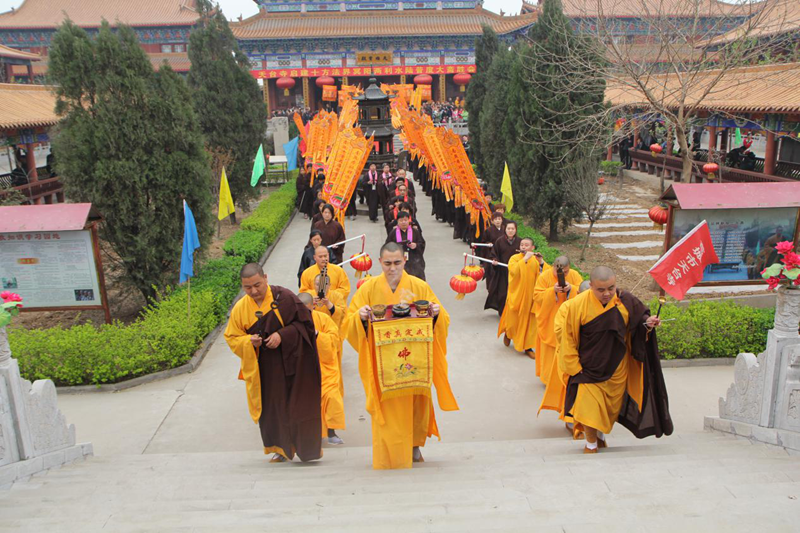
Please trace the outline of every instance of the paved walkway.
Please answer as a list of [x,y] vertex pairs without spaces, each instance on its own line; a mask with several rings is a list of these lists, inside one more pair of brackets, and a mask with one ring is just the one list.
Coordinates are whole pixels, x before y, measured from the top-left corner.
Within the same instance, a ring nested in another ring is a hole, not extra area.
[[[418,198],[420,219],[427,242],[427,278],[452,317],[448,341],[451,384],[461,407],[460,412],[436,413],[444,443],[518,440],[566,436],[564,428],[552,411],[535,416],[545,387],[534,374],[534,362],[509,348],[496,338],[498,314],[484,310],[485,284],[480,282],[478,290],[459,302],[449,287],[449,278],[460,271],[467,246],[459,240],[452,240],[452,228],[431,218],[429,198]],[[239,363],[220,336],[197,372],[119,392],[60,396],[59,403],[69,422],[76,424],[79,441],[91,441],[98,456],[121,454],[250,451],[261,449],[259,433],[246,411],[244,384],[236,379]],[[718,396],[723,395],[733,378],[732,366],[665,369],[677,433],[702,432],[703,416],[717,413]],[[364,407],[364,392],[358,375],[356,353],[346,343],[343,370],[346,393],[347,430],[340,433],[349,448],[370,445],[370,421]],[[271,283],[296,289],[296,272],[302,250],[308,236],[309,222],[296,215],[265,267]],[[372,223],[361,214],[355,222],[347,221],[347,235],[367,234],[367,251],[376,260],[371,273],[378,275],[377,252],[386,237],[382,223]],[[346,267],[354,289],[353,268]],[[355,246],[347,248],[347,254],[358,252]],[[430,448],[442,445],[431,441]]]

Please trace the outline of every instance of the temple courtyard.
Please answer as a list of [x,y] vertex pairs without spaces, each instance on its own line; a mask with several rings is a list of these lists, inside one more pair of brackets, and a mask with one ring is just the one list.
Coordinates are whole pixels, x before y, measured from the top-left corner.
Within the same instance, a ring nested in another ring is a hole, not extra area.
[[[443,441],[429,441],[423,451],[426,462],[404,471],[374,471],[371,467],[370,426],[354,350],[345,345],[344,374],[347,429],[339,432],[346,445],[325,448],[323,460],[309,464],[271,464],[262,452],[258,430],[247,413],[243,383],[236,379],[239,363],[220,334],[197,371],[119,391],[59,395],[59,408],[77,428],[78,441],[93,443],[95,457],[36,475],[0,493],[0,531],[92,532],[161,531],[308,531],[316,527],[328,532],[473,531],[601,532],[606,531],[797,531],[800,512],[800,461],[786,450],[702,429],[704,416],[718,414],[718,401],[734,380],[732,365],[664,366],[676,432],[668,438],[637,440],[619,425],[609,437],[609,449],[598,455],[582,455],[583,441],[572,441],[553,411],[536,414],[545,387],[534,374],[534,362],[496,339],[498,316],[483,309],[485,286],[458,302],[447,281],[462,268],[466,245],[452,238],[452,228],[431,218],[429,198],[417,199],[427,247],[427,279],[451,315],[448,349],[450,381],[462,410],[436,414]],[[308,234],[309,222],[296,214],[265,265],[270,283],[296,289],[298,261]],[[356,221],[347,221],[347,235],[366,234],[367,251],[375,258],[386,234],[383,227],[361,214]]]

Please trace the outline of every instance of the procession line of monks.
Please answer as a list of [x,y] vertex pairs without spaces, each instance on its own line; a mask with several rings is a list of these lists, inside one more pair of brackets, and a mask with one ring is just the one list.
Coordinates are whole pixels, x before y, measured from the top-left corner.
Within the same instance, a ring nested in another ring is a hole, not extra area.
[[[270,285],[259,264],[246,264],[239,273],[246,296],[235,304],[224,336],[233,352],[241,358],[240,378],[245,381],[250,415],[260,428],[265,453],[273,453],[272,462],[285,462],[297,455],[303,462],[321,458],[323,437],[331,444],[343,443],[335,431],[345,429],[341,365],[343,341],[347,340],[359,354],[359,372],[366,395],[366,407],[372,419],[373,469],[407,468],[423,459],[420,450],[430,436],[440,437],[430,393],[413,392],[388,398],[381,395],[376,368],[375,345],[369,320],[372,306],[429,300],[433,324],[433,382],[442,411],[459,410],[448,380],[447,342],[450,317],[429,285],[409,272],[407,245],[388,239],[379,252],[381,275],[370,278],[355,292],[349,306],[350,284],[345,270],[330,262],[329,249],[322,244],[314,249],[313,263],[300,274],[300,296],[282,287]],[[661,322],[632,294],[618,290],[614,273],[606,267],[594,268],[587,286],[565,257],[558,257],[550,267],[535,251],[532,239],[518,239],[514,221],[504,221],[503,235],[493,244],[492,258],[508,260],[508,270],[496,264],[489,272],[486,283],[502,317],[497,332],[517,349],[536,359],[536,373],[547,386],[540,409],[556,410],[577,439],[582,431],[586,440],[584,453],[595,453],[606,445],[605,436],[618,421],[640,438],[672,433],[666,391],[661,373],[654,329]]]

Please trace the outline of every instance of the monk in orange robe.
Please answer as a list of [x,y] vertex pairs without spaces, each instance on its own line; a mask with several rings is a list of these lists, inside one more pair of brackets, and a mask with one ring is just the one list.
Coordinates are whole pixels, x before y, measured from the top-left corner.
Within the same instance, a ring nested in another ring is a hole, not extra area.
[[366,407],[372,419],[373,469],[411,468],[413,462],[424,462],[420,449],[431,436],[440,437],[432,401],[432,390],[425,394],[415,391],[409,394],[387,398],[382,396],[377,375],[376,350],[369,319],[372,305],[391,305],[426,300],[430,303],[430,314],[434,318],[432,339],[432,380],[440,408],[445,411],[459,410],[448,380],[448,366],[446,358],[446,343],[450,317],[428,284],[404,271],[405,263],[403,248],[395,242],[383,244],[380,253],[381,275],[368,279],[354,295],[350,304],[343,328],[348,341],[359,354],[359,371],[366,393]]
[[[626,417],[635,421],[633,425],[625,425],[638,437],[672,431],[668,412],[662,408],[666,406],[666,394],[657,357],[654,361],[650,356],[657,355],[657,347],[645,357],[639,347],[634,358],[632,347],[641,346],[645,337],[653,344],[652,330],[660,324],[660,319],[650,315],[649,310],[632,294],[617,290],[615,274],[610,268],[600,266],[592,271],[589,290],[577,296],[567,308],[559,352],[559,364],[570,377],[566,389],[565,414],[584,427],[586,442],[583,453],[597,453],[598,449],[607,447],[605,435],[611,431],[623,408],[627,408]],[[648,433],[637,434],[635,424],[651,426]],[[652,416],[642,417],[638,416],[643,409],[655,409]],[[653,432],[652,417],[658,418],[664,425],[656,424]],[[647,376],[643,371],[644,366],[650,367]],[[645,398],[651,400],[646,404],[642,404]],[[662,397],[653,396],[653,391]]]
[[[560,256],[555,260],[551,269],[543,271],[537,281],[534,291],[535,311],[537,325],[536,364],[536,374],[546,385],[554,371],[556,340],[554,330],[554,323],[557,311],[561,305],[569,299],[577,295],[578,287],[583,280],[579,273],[570,269],[569,260],[566,256]],[[560,286],[558,272],[561,268],[565,282],[564,286]]]
[[548,267],[541,255],[535,252],[535,246],[531,238],[523,238],[520,242],[520,252],[511,257],[508,264],[509,287],[505,307],[498,328],[498,336],[503,335],[504,344],[508,347],[513,340],[515,350],[525,352],[530,358],[535,359],[534,351],[537,337],[537,324],[534,312],[534,289],[540,273]]
[[321,372],[321,403],[322,437],[327,439],[328,443],[334,445],[340,445],[345,442],[336,434],[336,429],[345,430],[345,414],[343,398],[340,391],[341,373],[339,363],[339,353],[342,347],[339,337],[339,329],[330,316],[315,309],[314,300],[309,293],[301,293],[297,296],[312,313],[312,317],[315,325],[316,342]]

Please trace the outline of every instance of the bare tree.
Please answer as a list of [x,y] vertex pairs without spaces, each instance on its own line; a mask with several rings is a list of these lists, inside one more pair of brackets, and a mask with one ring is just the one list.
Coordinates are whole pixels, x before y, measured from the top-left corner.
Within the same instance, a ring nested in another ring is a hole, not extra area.
[[[726,102],[735,102],[737,93],[756,86],[770,76],[780,77],[784,69],[765,69],[756,75],[742,75],[743,68],[766,63],[786,63],[797,60],[796,46],[791,39],[800,25],[797,0],[767,0],[734,4],[713,0],[563,0],[564,10],[580,35],[584,35],[607,61],[599,63],[576,51],[555,57],[544,47],[530,41],[530,53],[550,64],[550,75],[533,82],[558,87],[568,83],[570,91],[580,91],[582,82],[589,91],[597,75],[606,80],[606,108],[588,118],[579,114],[559,115],[557,110],[548,108],[551,120],[529,124],[531,128],[559,131],[564,128],[583,132],[584,137],[573,144],[598,143],[607,147],[635,131],[648,133],[658,125],[664,133],[669,147],[675,139],[682,159],[682,181],[690,181],[693,163],[689,142],[693,126],[697,124],[701,113],[711,109],[727,117],[739,119],[734,106],[725,106]],[[635,111],[639,117],[634,121],[627,121],[618,128],[612,127],[617,119],[631,115]],[[629,24],[637,25],[632,32]]]
[[598,177],[599,162],[592,158],[584,158],[576,161],[564,169],[564,189],[570,197],[571,203],[582,211],[582,216],[589,224],[581,250],[580,261],[585,261],[585,253],[594,225],[605,216],[611,203],[609,195],[601,195],[599,190]]

